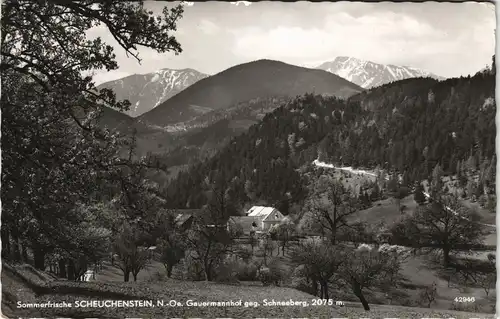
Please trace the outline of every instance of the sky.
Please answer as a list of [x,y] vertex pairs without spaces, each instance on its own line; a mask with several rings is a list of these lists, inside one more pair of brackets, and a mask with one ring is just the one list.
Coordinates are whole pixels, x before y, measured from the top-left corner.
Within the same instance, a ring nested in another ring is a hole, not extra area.
[[[115,48],[119,69],[110,72],[98,71],[93,78],[97,84],[135,74],[144,74],[164,68],[179,69],[190,68],[212,75],[238,64],[266,58],[306,67],[315,67],[324,62],[333,60],[338,56],[348,56],[377,63],[410,66],[422,69],[444,77],[453,77],[475,73],[490,63],[495,50],[495,33],[496,22],[494,5],[489,3],[443,3],[433,2],[415,3],[309,2],[223,2],[183,2],[184,14],[173,34],[182,46],[183,52],[178,55],[171,53],[160,54],[148,48],[140,47],[139,54],[142,60],[141,65],[133,58],[127,56],[104,27],[97,27],[88,31],[88,38],[100,37]],[[177,3],[158,1],[145,1],[146,7],[159,15],[164,6],[172,6]]]

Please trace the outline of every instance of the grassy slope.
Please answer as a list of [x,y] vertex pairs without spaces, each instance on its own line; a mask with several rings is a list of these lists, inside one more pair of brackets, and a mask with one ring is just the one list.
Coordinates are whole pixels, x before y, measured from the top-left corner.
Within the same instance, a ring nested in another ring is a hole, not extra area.
[[[494,288],[490,294],[490,298],[486,298],[485,292],[480,288],[467,288],[462,285],[452,285],[449,288],[447,281],[439,277],[435,264],[434,264],[424,256],[416,256],[408,260],[403,267],[402,273],[406,278],[414,287],[405,291],[408,295],[408,299],[416,300],[418,292],[415,288],[432,285],[436,281],[438,292],[437,302],[432,307],[438,309],[448,309],[452,306],[454,298],[458,296],[474,296],[476,299],[476,304],[481,304],[479,309],[485,309],[482,311],[492,311],[490,306],[495,302],[491,298],[491,294],[495,295]],[[368,225],[375,226],[382,223],[388,226],[399,221],[402,217],[395,200],[392,198],[387,199],[375,202],[373,206],[357,213],[353,216],[352,221],[365,221]],[[345,186],[356,188],[363,183],[363,180],[374,180],[373,176],[365,175],[355,175],[337,171],[329,173],[338,178],[344,176],[342,180]],[[412,214],[417,207],[417,203],[413,200],[413,194],[400,201],[406,207],[405,214]],[[496,231],[486,236],[484,243],[488,245],[496,245]],[[492,214],[483,209],[479,208],[482,219],[485,223],[491,222]],[[486,259],[489,252],[479,252],[471,257]],[[375,292],[372,298],[376,299],[383,298],[382,292]]]
[[[42,302],[50,300],[54,302],[73,302],[77,300],[127,299],[125,298],[95,297],[95,293],[88,293],[88,287],[99,289],[96,283],[81,283],[74,286],[72,292],[59,293],[48,290],[37,295],[33,288],[24,283],[17,274],[4,268],[2,272],[2,287],[3,291],[2,310],[3,314],[9,317],[57,316],[113,318],[120,318],[134,316],[155,318],[160,317],[206,317],[211,318],[219,316],[238,318],[263,317],[347,317],[351,318],[368,317],[374,318],[393,317],[420,318],[424,317],[483,318],[491,318],[495,316],[452,311],[431,310],[427,309],[389,306],[372,306],[372,311],[366,312],[357,305],[349,303],[343,308],[332,306],[303,307],[299,306],[278,306],[266,307],[262,305],[256,308],[244,307],[187,307],[121,308],[54,308],[43,311],[32,309],[16,309],[12,307],[16,300],[20,300],[25,303],[32,302]],[[160,300],[167,302],[172,299],[183,302],[189,299],[201,301],[215,301],[230,300],[255,301],[260,302],[264,299],[308,301],[314,297],[291,288],[269,287],[235,286],[203,282],[192,282],[169,280],[167,282],[157,283],[140,282],[108,285],[114,289],[127,291],[130,298]],[[38,277],[35,271],[29,271],[32,277]],[[52,281],[52,286],[58,286],[58,281]]]

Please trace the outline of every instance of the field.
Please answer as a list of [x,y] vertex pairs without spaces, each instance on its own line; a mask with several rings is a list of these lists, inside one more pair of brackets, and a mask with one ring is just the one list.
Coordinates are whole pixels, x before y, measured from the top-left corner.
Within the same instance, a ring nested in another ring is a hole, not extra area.
[[[310,302],[314,297],[294,289],[278,287],[258,287],[243,285],[236,286],[205,282],[193,282],[173,280],[153,283],[142,281],[135,283],[112,283],[104,285],[97,282],[81,283],[70,283],[63,281],[56,281],[30,267],[3,267],[2,276],[2,287],[3,291],[2,310],[5,316],[14,317],[85,317],[114,318],[139,317],[159,318],[168,317],[195,317],[199,318],[230,317],[234,318],[277,317],[319,317],[323,318],[334,317],[345,317],[354,318],[367,317],[376,318],[391,317],[420,318],[424,317],[455,318],[493,318],[493,315],[431,309],[373,305],[371,311],[366,312],[356,304],[348,303],[343,307],[337,306],[264,306],[264,299],[285,301],[289,300]],[[71,308],[17,309],[13,306],[18,300],[25,304],[48,301],[73,303],[78,300],[91,300],[115,299],[151,299],[155,305],[158,299],[167,303],[171,300],[183,303],[183,307],[158,306],[145,308]],[[196,301],[236,301],[261,303],[256,307],[237,306],[233,307],[189,307],[184,303],[190,299]],[[104,292],[104,296],[98,297],[96,291]],[[116,297],[111,297],[113,292]]]
[[[496,292],[493,288],[488,296],[482,288],[465,286],[452,280],[450,282],[441,274],[439,261],[428,255],[416,255],[409,258],[403,265],[401,273],[404,278],[404,286],[390,291],[388,295],[382,290],[365,291],[365,296],[370,304],[371,312],[364,311],[356,296],[352,292],[331,287],[330,297],[336,300],[345,302],[345,306],[313,306],[309,303],[316,297],[293,288],[293,265],[289,262],[288,247],[285,256],[281,256],[281,248],[275,247],[270,258],[281,265],[287,275],[282,283],[282,287],[264,286],[258,281],[245,281],[228,284],[212,282],[195,282],[177,279],[183,265],[174,269],[174,279],[166,279],[164,266],[155,260],[139,273],[137,282],[123,283],[123,275],[121,270],[106,262],[103,270],[98,273],[93,281],[85,283],[74,283],[57,279],[28,267],[18,267],[25,276],[45,283],[38,283],[39,287],[14,271],[6,270],[2,272],[3,294],[3,312],[8,315],[19,317],[48,316],[112,318],[119,317],[229,317],[238,318],[261,317],[343,317],[356,318],[365,317],[376,318],[391,317],[420,318],[424,317],[445,318],[493,318],[494,308]],[[16,309],[12,305],[19,300],[23,302],[63,301],[72,302],[83,299],[145,299],[169,301],[173,300],[183,303],[184,307],[116,308],[86,308]],[[372,206],[353,215],[352,221],[362,221],[374,226],[382,223],[388,226],[399,220],[403,216],[396,201],[391,198],[375,202]],[[242,306],[230,307],[189,307],[185,304],[188,299],[196,301],[235,301],[242,300]],[[435,282],[437,290],[436,301],[428,308],[423,307],[418,296],[423,288],[431,286]],[[266,299],[304,301],[308,302],[309,306],[265,306],[262,302]],[[405,207],[404,214],[412,214],[418,206],[411,195],[401,200],[400,205]],[[344,178],[344,183],[355,188],[363,184],[363,176],[356,176],[352,178]],[[485,244],[496,245],[496,232],[491,228],[493,232],[486,237]],[[476,301],[468,303],[458,303],[454,301],[455,297],[474,297]],[[487,252],[478,252],[475,258],[486,258]],[[245,306],[245,302],[257,302],[260,306]],[[43,289],[47,285],[51,287],[66,287]],[[485,220],[489,215],[482,211]]]

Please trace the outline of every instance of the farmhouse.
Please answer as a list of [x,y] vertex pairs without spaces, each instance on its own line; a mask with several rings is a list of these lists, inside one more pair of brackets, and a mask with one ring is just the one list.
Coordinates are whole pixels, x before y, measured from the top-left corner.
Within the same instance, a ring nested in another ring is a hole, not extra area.
[[272,207],[254,206],[246,212],[246,216],[233,216],[229,219],[228,223],[228,227],[238,227],[242,230],[244,234],[249,234],[252,232],[258,233],[262,233],[268,231],[271,227],[271,226],[279,224],[284,218],[283,214],[276,209]]

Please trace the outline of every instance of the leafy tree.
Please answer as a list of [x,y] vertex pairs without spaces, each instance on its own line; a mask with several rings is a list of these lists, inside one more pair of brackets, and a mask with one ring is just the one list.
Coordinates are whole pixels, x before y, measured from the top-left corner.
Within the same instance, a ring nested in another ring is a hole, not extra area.
[[45,256],[58,249],[71,250],[75,248],[73,229],[81,224],[82,217],[74,207],[76,203],[89,204],[104,193],[102,188],[112,174],[128,163],[117,156],[122,144],[121,138],[98,125],[100,117],[108,107],[118,110],[126,110],[130,103],[116,101],[114,93],[109,90],[97,90],[89,73],[97,69],[114,70],[118,68],[112,47],[103,43],[102,39],[87,40],[86,31],[99,24],[104,25],[124,50],[138,60],[137,46],[141,45],[162,52],[181,52],[180,45],[169,33],[176,29],[176,23],[182,14],[182,7],[163,10],[163,18],[155,17],[143,7],[142,2],[131,2],[109,1],[101,5],[90,1],[55,1],[50,3],[29,1],[4,1],[2,8],[2,39],[0,68],[2,72],[2,158],[3,162],[2,179],[2,238],[19,238],[33,251],[35,268],[45,269]]
[[431,194],[437,194],[441,192],[444,186],[442,179],[443,175],[443,171],[440,165],[438,164],[437,163],[432,172],[432,177],[430,187]]
[[394,198],[396,199],[397,207],[398,205],[398,209],[402,214],[403,212],[401,204],[401,200],[402,200],[407,197],[409,193],[409,189],[406,187],[398,186],[397,189],[394,194]]
[[171,279],[173,268],[185,257],[185,236],[175,223],[174,217],[170,212],[160,211],[157,218],[157,224],[155,238],[157,238],[157,248],[160,253],[160,260],[164,266],[167,273],[167,277]]
[[422,184],[419,182],[418,182],[414,192],[414,199],[419,205],[423,205],[426,201],[426,197],[424,194],[424,190]]
[[496,207],[497,205],[496,200],[496,196],[494,195],[490,195],[487,197],[486,208],[487,210],[492,213],[496,213]]
[[392,174],[389,179],[387,187],[389,191],[390,192],[394,193],[397,192],[399,185],[398,177],[397,174]]
[[222,178],[212,184],[207,180],[205,184],[208,192],[209,202],[204,209],[203,214],[196,215],[194,221],[194,226],[188,231],[186,239],[187,243],[187,248],[190,252],[190,257],[195,261],[201,264],[207,282],[212,280],[215,268],[221,264],[226,255],[233,253],[233,246],[234,240],[239,234],[233,229],[228,229],[227,224],[231,212],[226,203],[224,188],[221,184],[225,180]]
[[143,234],[136,228],[132,225],[124,223],[119,234],[117,236],[114,241],[114,250],[118,257],[118,267],[122,270],[124,277],[124,282],[128,282],[130,278],[130,274],[132,273],[135,281],[136,281],[138,273],[149,263],[149,254],[145,247],[141,245],[141,242]]

